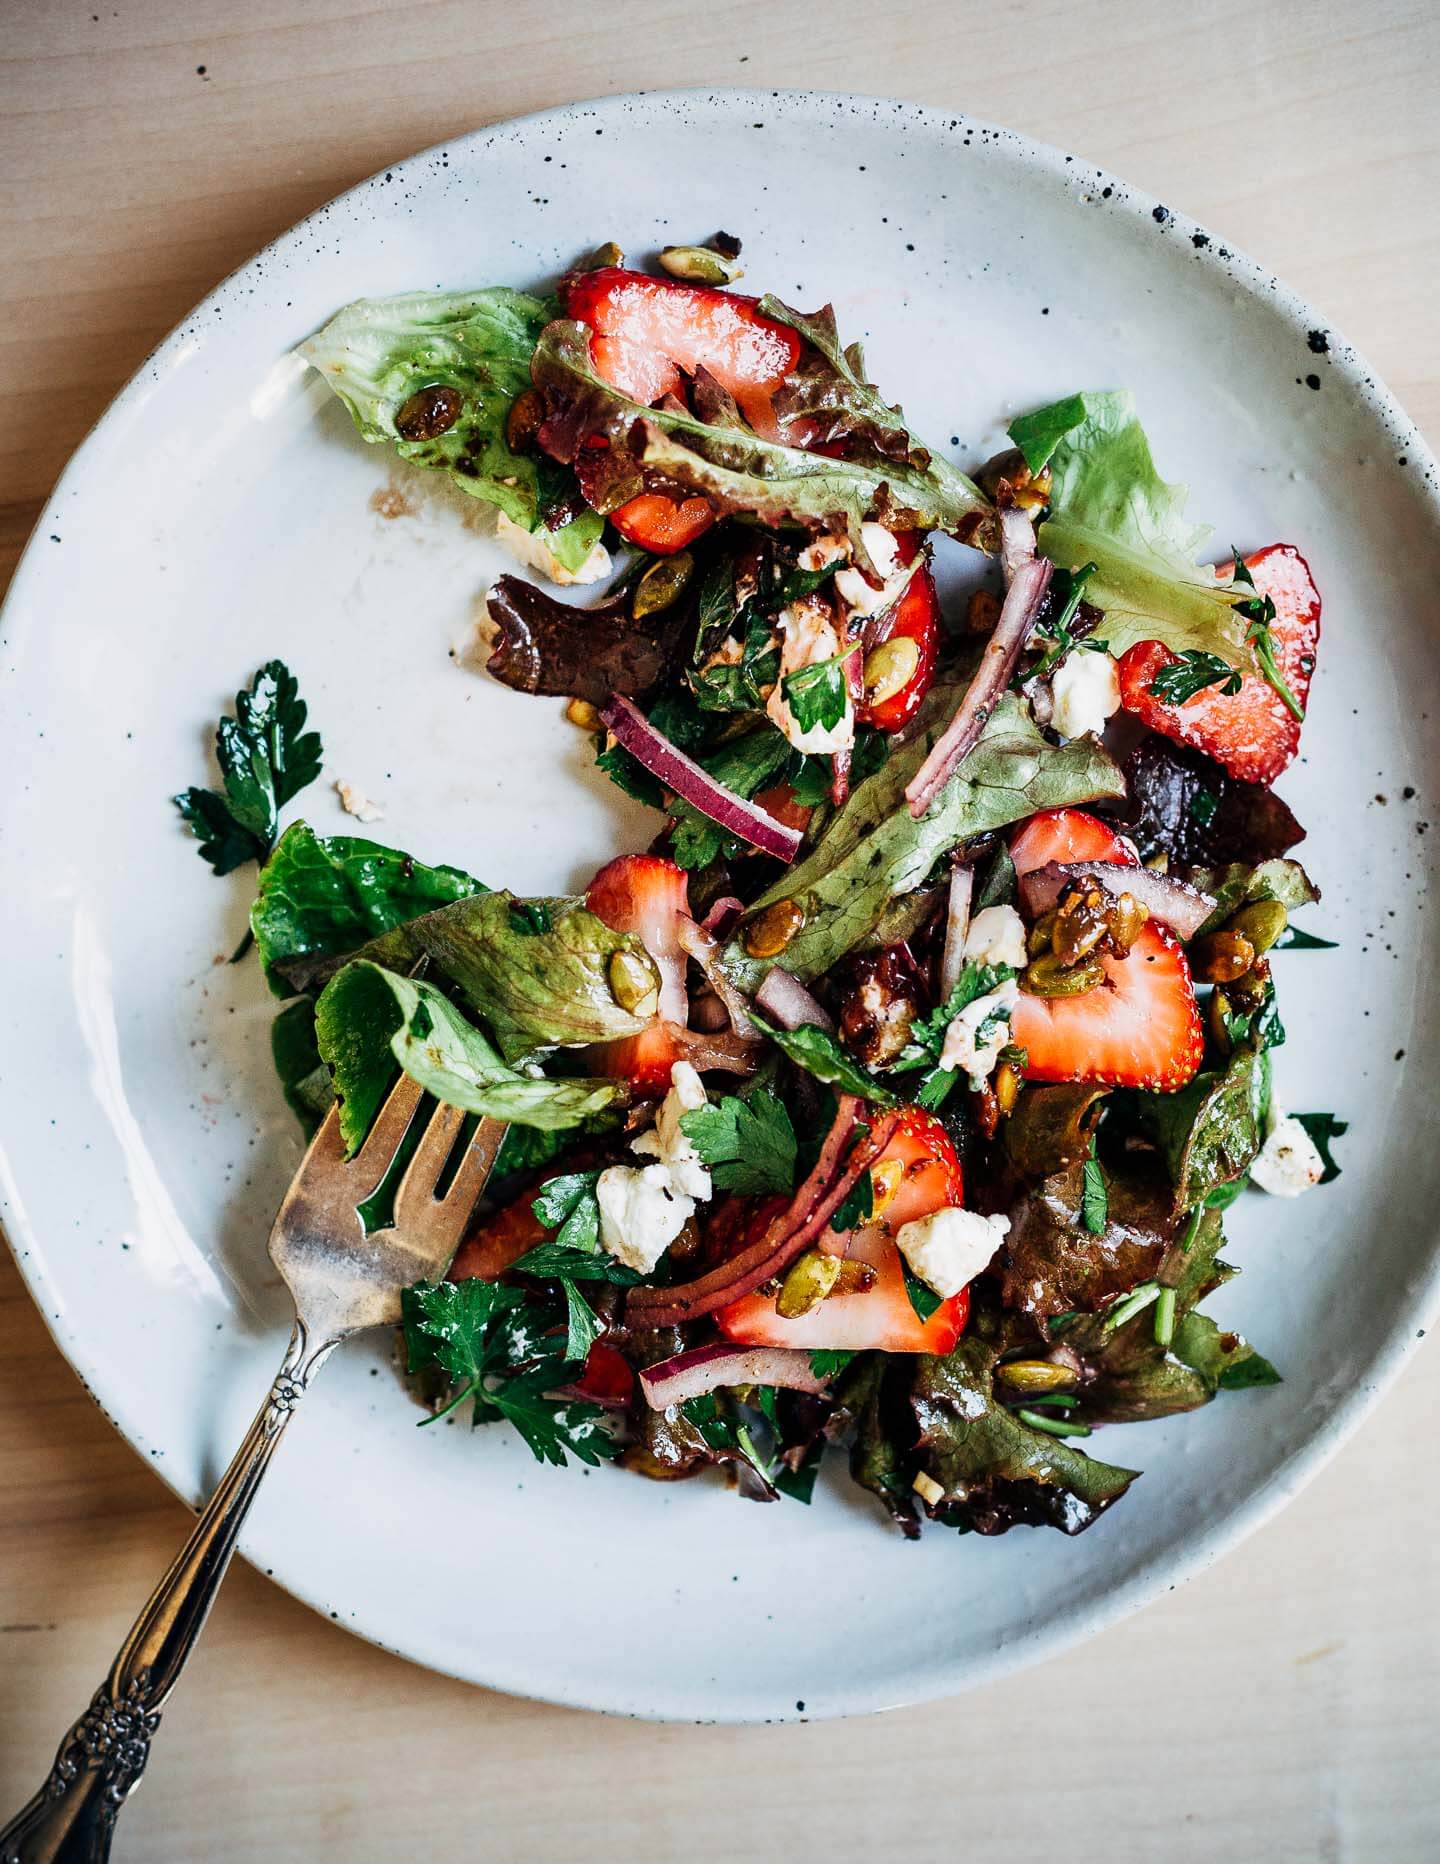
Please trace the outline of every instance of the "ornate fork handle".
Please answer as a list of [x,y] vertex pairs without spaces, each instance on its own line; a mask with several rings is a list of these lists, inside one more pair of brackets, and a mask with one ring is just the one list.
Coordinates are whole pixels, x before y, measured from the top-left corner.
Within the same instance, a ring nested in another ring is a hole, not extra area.
[[297,1320],[285,1358],[265,1401],[188,1540],[137,1619],[90,1706],[63,1738],[47,1781],[25,1808],[0,1833],[0,1864],[93,1864],[108,1857],[118,1811],[141,1779],[163,1707],[199,1637],[231,1559],[241,1527],[294,1408],[338,1340],[331,1338],[312,1345],[303,1322]]

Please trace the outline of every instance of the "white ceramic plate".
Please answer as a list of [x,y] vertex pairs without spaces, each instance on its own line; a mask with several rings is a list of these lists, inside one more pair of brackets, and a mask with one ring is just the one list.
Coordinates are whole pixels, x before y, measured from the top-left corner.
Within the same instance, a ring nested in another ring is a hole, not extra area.
[[[507,1690],[643,1716],[733,1720],[857,1712],[958,1690],[1087,1635],[1213,1558],[1297,1490],[1392,1376],[1434,1301],[1440,1160],[1426,1130],[1435,1092],[1436,915],[1423,913],[1437,835],[1422,833],[1436,782],[1434,591],[1440,584],[1440,514],[1429,453],[1362,361],[1277,283],[1189,223],[1089,166],[1001,131],[909,106],[845,98],[729,91],[612,100],[525,119],[414,158],[324,208],[223,284],[144,365],[71,464],[39,526],[4,615],[0,728],[6,763],[0,939],[0,1186],[9,1238],[57,1340],[123,1433],[187,1500],[199,1497],[233,1448],[279,1357],[286,1311],[263,1242],[300,1145],[268,1066],[269,1002],[253,965],[227,967],[249,898],[248,876],[213,880],[166,798],[208,771],[208,734],[225,699],[269,655],[291,662],[326,740],[326,769],[385,802],[384,839],[523,891],[563,888],[651,834],[651,819],[585,779],[588,747],[552,703],[515,697],[456,661],[499,553],[439,496],[391,519],[371,507],[389,472],[288,351],[348,299],[417,287],[539,282],[607,236],[635,254],[725,228],[744,237],[748,284],[807,306],[828,300],[928,436],[983,459],[1013,412],[1082,386],[1133,388],[1163,470],[1186,481],[1219,546],[1293,540],[1308,554],[1325,597],[1325,632],[1305,751],[1281,787],[1313,832],[1303,852],[1326,896],[1310,919],[1342,948],[1283,960],[1282,1099],[1349,1119],[1342,1180],[1298,1204],[1248,1197],[1233,1214],[1231,1254],[1246,1272],[1214,1305],[1280,1364],[1286,1383],[1105,1442],[1145,1480],[1080,1540],[1045,1532],[903,1544],[862,1495],[837,1480],[811,1508],[750,1506],[708,1481],[662,1488],[618,1473],[539,1469],[513,1433],[418,1430],[381,1338],[338,1356],[297,1421],[244,1537],[248,1557],[330,1617],[425,1664]],[[322,831],[352,827],[320,787],[302,805]]]

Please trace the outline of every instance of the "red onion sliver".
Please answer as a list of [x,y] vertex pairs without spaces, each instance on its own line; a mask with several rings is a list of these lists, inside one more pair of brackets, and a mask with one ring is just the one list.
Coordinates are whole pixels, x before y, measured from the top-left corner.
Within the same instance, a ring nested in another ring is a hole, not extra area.
[[832,1033],[835,1025],[830,1015],[801,982],[782,967],[773,966],[755,993],[755,1005],[786,1030],[812,1024]]
[[1088,875],[1113,896],[1129,892],[1147,911],[1153,919],[1170,927],[1184,942],[1192,938],[1214,909],[1217,901],[1184,881],[1137,866],[1120,863],[1083,863],[1049,863],[1022,876],[1019,884],[1025,903],[1033,914],[1048,911],[1068,882]]
[[974,745],[1007,687],[1034,623],[1052,575],[1052,564],[1037,557],[1019,569],[1006,594],[999,619],[985,649],[980,665],[949,724],[905,790],[913,818],[919,820]]
[[829,1380],[814,1373],[810,1351],[791,1348],[756,1348],[714,1343],[676,1355],[640,1372],[640,1383],[648,1404],[661,1411],[726,1386],[755,1385],[779,1387],[815,1394],[825,1390]]
[[1000,508],[1000,551],[1002,570],[1007,590],[1013,582],[1020,569],[1036,557],[1036,541],[1033,521],[1025,512],[1011,505]]
[[722,896],[711,906],[702,923],[705,930],[717,939],[727,936],[735,921],[744,911],[744,903],[736,896]]
[[756,1038],[757,1032],[748,1014],[747,999],[728,976],[719,961],[719,949],[715,938],[706,930],[687,917],[681,915],[677,920],[677,935],[680,946],[701,968],[711,989],[720,1000],[728,1014],[730,1026],[739,1037]]
[[792,861],[802,841],[800,832],[785,826],[761,808],[724,787],[654,727],[627,697],[614,693],[600,711],[601,720],[622,747],[679,797],[730,833],[783,860]]
[[964,967],[964,946],[970,923],[974,876],[972,867],[967,864],[957,864],[951,868],[947,904],[947,921],[939,978],[941,1001],[946,1000],[958,982]]

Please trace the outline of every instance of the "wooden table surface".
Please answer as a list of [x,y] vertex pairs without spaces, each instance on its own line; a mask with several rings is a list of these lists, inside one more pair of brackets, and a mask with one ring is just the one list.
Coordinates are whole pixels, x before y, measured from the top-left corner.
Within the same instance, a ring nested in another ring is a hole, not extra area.
[[[785,4],[545,0],[5,0],[0,48],[1,304],[0,545],[8,572],[66,457],[152,344],[225,273],[304,213],[386,163],[488,121],[595,93],[716,82],[863,90],[960,108],[1083,153],[1199,218],[1283,276],[1369,356],[1433,441],[1440,431],[1435,303],[1440,294],[1440,11],[1431,0],[1193,0],[1184,8],[1132,0]],[[137,1860],[489,1857],[862,1857],[902,1844],[915,1856],[955,1856],[1003,1843],[1009,1858],[1342,1860],[1440,1857],[1440,1516],[1432,1464],[1440,1407],[1440,1353],[1413,1365],[1355,1440],[1296,1503],[1215,1570],[1082,1649],[979,1694],[870,1721],[770,1729],[651,1728],[514,1701],[429,1675],[345,1635],[239,1564],[164,1726],[144,1788],[124,1817],[117,1855]],[[4,1251],[0,1251],[0,1815],[33,1789],[137,1607],[187,1529],[187,1513],[105,1423],[50,1342]]]

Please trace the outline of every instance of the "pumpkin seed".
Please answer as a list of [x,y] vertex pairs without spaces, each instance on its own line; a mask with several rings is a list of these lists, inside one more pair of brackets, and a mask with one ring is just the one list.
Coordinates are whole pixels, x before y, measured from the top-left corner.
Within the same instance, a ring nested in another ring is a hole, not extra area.
[[909,636],[897,636],[880,644],[865,656],[863,666],[864,700],[867,705],[878,706],[901,693],[914,677],[920,662],[919,644]]
[[1189,949],[1193,974],[1202,981],[1218,984],[1232,984],[1250,970],[1257,954],[1249,939],[1237,930],[1222,930],[1196,940]]
[[842,1258],[823,1254],[817,1250],[811,1249],[805,1251],[788,1270],[783,1280],[776,1305],[779,1316],[788,1319],[799,1318],[820,1304],[831,1291],[839,1277]]
[[621,1008],[642,1015],[652,1014],[658,1006],[659,976],[653,960],[631,949],[621,948],[612,954],[607,969],[607,976],[612,995]]
[[1246,905],[1233,914],[1227,923],[1226,930],[1243,936],[1257,953],[1264,953],[1274,946],[1288,925],[1288,913],[1283,903],[1273,900],[1262,900]]
[[683,551],[674,555],[657,559],[641,576],[632,599],[632,617],[637,621],[672,606],[690,583],[694,572],[694,558],[689,552]]
[[745,930],[743,940],[747,954],[758,959],[775,957],[781,954],[804,926],[805,911],[798,901],[787,898],[774,903],[763,911]]
[[1105,980],[1104,966],[1098,957],[1088,958],[1073,966],[1067,966],[1051,951],[1033,959],[1018,980],[1022,990],[1030,994],[1047,998],[1073,997],[1085,994],[1099,986]]
[[697,246],[672,246],[660,251],[659,262],[662,268],[673,277],[689,282],[712,286],[727,286],[744,274],[737,261],[709,247]]
[[1041,1359],[1022,1359],[1003,1363],[996,1368],[997,1376],[1008,1385],[1025,1392],[1040,1392],[1064,1389],[1075,1384],[1077,1375],[1069,1367]]

